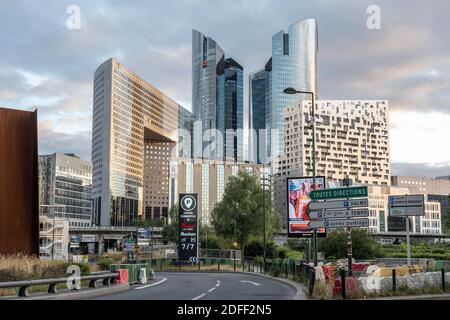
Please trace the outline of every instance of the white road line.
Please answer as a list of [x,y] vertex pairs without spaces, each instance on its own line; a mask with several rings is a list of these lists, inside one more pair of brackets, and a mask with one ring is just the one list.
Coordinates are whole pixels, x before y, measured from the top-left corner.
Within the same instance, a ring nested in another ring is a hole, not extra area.
[[207,291],[210,293],[217,289],[217,287],[214,287],[210,289]]
[[192,299],[193,300],[197,300],[207,295],[205,294],[207,293],[204,293]]
[[163,278],[163,279],[155,283],[149,285],[143,286],[136,288],[134,289],[137,290],[144,289],[150,287],[155,286],[164,282],[167,281],[167,278]]
[[252,281],[242,280],[240,280],[240,282],[245,283],[250,283],[256,286],[260,286],[260,284]]

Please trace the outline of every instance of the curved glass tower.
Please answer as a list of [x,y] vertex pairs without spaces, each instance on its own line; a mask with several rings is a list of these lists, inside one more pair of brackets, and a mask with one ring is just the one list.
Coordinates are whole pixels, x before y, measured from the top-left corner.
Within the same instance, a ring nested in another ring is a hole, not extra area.
[[300,95],[302,94],[292,95],[283,94],[283,90],[288,87],[292,87],[298,90],[307,91],[313,91],[317,96],[317,63],[318,41],[318,27],[315,19],[307,19],[290,25],[286,30],[281,30],[272,37],[272,75],[270,129],[278,129],[278,143],[274,143],[274,137],[272,137],[272,156],[283,153],[284,149],[284,125],[283,112],[284,108],[291,106],[300,100],[310,99],[310,96]]

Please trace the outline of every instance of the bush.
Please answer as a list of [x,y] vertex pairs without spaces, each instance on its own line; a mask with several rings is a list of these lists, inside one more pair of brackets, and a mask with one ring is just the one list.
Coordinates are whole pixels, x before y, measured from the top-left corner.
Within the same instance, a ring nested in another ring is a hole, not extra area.
[[[264,250],[263,241],[259,240],[254,240],[247,244],[244,250],[244,256],[247,257],[255,257],[260,256],[261,258],[264,254]],[[275,248],[273,243],[266,243],[266,256],[269,260],[270,259],[274,258],[276,254],[275,252]]]
[[90,273],[90,265],[87,263],[81,263],[68,262],[64,263],[64,270],[65,274],[69,266],[71,266],[75,265],[79,267],[81,275],[89,275]]

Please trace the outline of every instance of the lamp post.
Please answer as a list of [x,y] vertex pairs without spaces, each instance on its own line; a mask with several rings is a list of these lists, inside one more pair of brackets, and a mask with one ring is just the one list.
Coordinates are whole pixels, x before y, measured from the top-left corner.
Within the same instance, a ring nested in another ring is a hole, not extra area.
[[[312,104],[311,107],[311,113],[312,121],[311,119],[312,133],[312,156],[313,176],[313,190],[316,186],[316,174],[315,151],[315,138],[316,140],[315,133],[315,97],[314,92],[310,91],[300,91],[290,87],[284,90],[283,92],[290,95],[297,94],[304,94],[311,95]],[[317,230],[315,227],[313,230],[313,241],[314,265],[316,266],[318,265],[317,250]]]

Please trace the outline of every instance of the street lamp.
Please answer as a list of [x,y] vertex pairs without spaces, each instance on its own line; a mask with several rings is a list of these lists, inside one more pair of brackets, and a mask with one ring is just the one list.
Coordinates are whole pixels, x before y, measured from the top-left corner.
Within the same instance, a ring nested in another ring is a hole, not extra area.
[[[290,87],[284,90],[283,92],[290,95],[297,94],[304,94],[311,95],[312,104],[311,107],[311,113],[312,121],[311,119],[312,133],[312,156],[313,176],[313,190],[316,186],[316,174],[315,151],[315,96],[314,92],[310,91],[300,91]],[[315,267],[318,265],[317,252],[317,230],[315,227],[313,230],[314,262]]]

